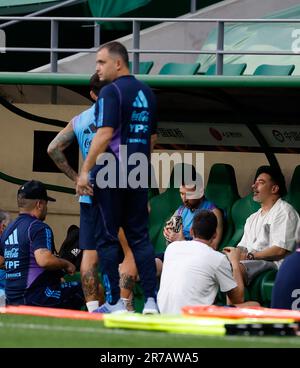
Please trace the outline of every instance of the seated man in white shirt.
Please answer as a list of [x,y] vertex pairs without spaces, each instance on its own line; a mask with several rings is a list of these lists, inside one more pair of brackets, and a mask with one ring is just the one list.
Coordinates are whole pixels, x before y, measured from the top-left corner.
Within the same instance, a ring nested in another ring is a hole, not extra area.
[[213,304],[219,289],[227,294],[229,304],[235,304],[242,303],[244,299],[244,288],[239,263],[238,251],[234,248],[228,250],[225,255],[213,249],[212,245],[216,236],[217,220],[215,215],[212,211],[202,210],[194,218],[191,233],[193,240],[176,241],[170,244],[166,249],[157,301],[161,313],[180,314],[182,306],[191,305],[209,305]]
[[253,194],[253,200],[261,204],[261,208],[256,212],[249,216],[244,227],[244,234],[240,242],[237,246],[240,253],[241,267],[244,283],[248,286],[256,275],[264,271],[271,269],[278,269],[283,259],[289,254],[295,250],[296,244],[296,231],[299,224],[299,215],[293,207],[285,201],[280,198],[286,194],[285,179],[281,172],[273,167],[269,166],[261,166],[257,171],[254,183],[252,186]]

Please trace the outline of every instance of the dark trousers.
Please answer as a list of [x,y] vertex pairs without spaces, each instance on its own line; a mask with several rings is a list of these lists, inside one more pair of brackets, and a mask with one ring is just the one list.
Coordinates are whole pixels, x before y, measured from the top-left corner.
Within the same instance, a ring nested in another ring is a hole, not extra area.
[[24,294],[24,298],[13,299],[7,298],[7,304],[16,305],[23,305],[36,306],[56,308],[63,308],[67,309],[80,310],[85,303],[83,292],[81,286],[80,282],[66,282],[62,283],[46,286],[38,286],[27,289]]
[[119,274],[120,252],[121,248],[118,237],[119,227],[123,228],[129,245],[133,253],[136,263],[145,297],[155,297],[156,289],[156,271],[154,253],[154,249],[149,240],[148,225],[148,206],[147,208],[148,197],[147,190],[143,189],[99,189],[96,185],[94,188],[94,196],[99,210],[98,213],[96,237],[97,241],[97,246],[100,262],[100,269],[102,273],[104,285],[106,290],[106,300],[114,305],[120,297]]

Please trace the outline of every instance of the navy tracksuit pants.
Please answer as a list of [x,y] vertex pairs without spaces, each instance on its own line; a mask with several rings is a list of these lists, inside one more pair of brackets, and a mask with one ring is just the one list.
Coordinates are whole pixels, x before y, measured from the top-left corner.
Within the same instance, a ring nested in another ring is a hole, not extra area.
[[106,300],[114,305],[120,297],[119,278],[119,264],[122,260],[121,256],[123,253],[119,242],[118,235],[119,227],[123,228],[129,245],[134,255],[142,287],[144,291],[145,298],[156,296],[156,271],[154,249],[149,239],[148,226],[148,194],[147,189],[110,189],[112,188],[99,189],[95,184],[94,189],[94,199],[99,209],[96,230],[97,249],[100,261],[100,269],[102,273],[104,285],[106,290]]

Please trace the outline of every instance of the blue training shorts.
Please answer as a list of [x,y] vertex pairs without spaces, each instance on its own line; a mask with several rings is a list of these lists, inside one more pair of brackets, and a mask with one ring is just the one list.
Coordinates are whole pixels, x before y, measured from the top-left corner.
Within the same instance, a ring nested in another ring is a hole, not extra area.
[[96,231],[96,226],[98,215],[98,207],[92,204],[80,203],[80,220],[79,243],[79,248],[83,250],[96,250],[97,248],[95,237]]

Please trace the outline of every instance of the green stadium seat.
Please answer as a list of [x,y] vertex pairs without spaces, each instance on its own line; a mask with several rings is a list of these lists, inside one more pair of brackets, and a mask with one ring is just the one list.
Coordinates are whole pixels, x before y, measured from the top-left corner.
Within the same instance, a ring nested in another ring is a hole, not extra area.
[[285,200],[289,203],[295,208],[298,213],[300,213],[300,184],[299,186],[300,180],[300,165],[298,165],[294,170],[290,184],[287,195],[286,194]]
[[245,197],[238,200],[233,204],[231,212],[232,219],[234,226],[234,231],[231,237],[228,241],[228,246],[236,246],[242,238],[244,230],[244,226],[247,218],[253,213],[257,211],[261,207],[258,203],[253,201],[253,196],[251,192],[250,194]]
[[261,285],[261,301],[262,305],[269,307],[271,303],[272,295],[272,291],[274,284],[277,272],[276,270],[268,270],[270,271],[266,271],[266,272],[262,278]]
[[200,63],[191,63],[193,64],[187,63],[168,63],[164,65],[163,66],[159,72],[160,75],[192,75],[196,74],[200,67]]
[[249,299],[251,300],[258,301],[262,306],[266,307],[270,307],[271,300],[272,294],[272,290],[274,283],[277,271],[275,270],[269,270],[264,272],[263,272],[256,277],[251,283],[248,287],[247,289],[249,293]]
[[208,181],[206,186],[205,193],[206,198],[214,202],[218,208],[222,209],[224,216],[224,223],[223,238],[221,243],[218,249],[222,249],[225,245],[228,245],[228,239],[232,236],[233,230],[233,223],[231,217],[231,209],[233,204],[236,200],[240,198],[238,192],[234,168],[230,164],[215,163],[211,168],[209,175]]
[[286,76],[291,75],[295,68],[295,65],[291,64],[292,65],[276,65],[262,64],[257,67],[254,72],[253,75],[260,76]]
[[[139,64],[139,73],[137,74],[149,74],[150,70],[151,70],[154,64],[154,62],[152,61],[141,61]],[[130,60],[129,65],[129,69],[132,74],[133,63]]]
[[[226,76],[238,76],[243,74],[246,68],[247,64],[245,63],[242,63],[238,64],[224,64],[223,67],[223,75]],[[207,70],[205,74],[206,75],[216,75],[216,64],[211,64]]]
[[148,201],[149,201],[154,197],[158,195],[159,195],[159,189],[157,188],[149,188],[148,191]]

